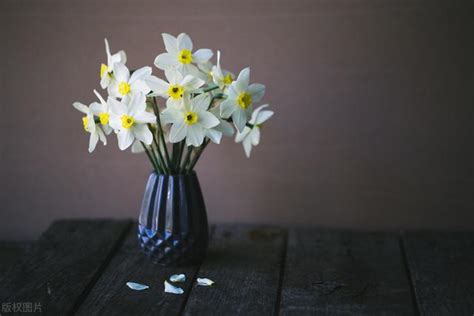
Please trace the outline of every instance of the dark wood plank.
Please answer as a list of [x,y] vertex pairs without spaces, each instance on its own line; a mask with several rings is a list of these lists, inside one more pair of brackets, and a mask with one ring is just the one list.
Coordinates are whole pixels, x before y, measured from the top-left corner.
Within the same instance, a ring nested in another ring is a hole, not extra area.
[[216,230],[210,246],[208,256],[199,270],[198,277],[205,277],[217,282],[211,287],[205,287],[194,285],[184,312],[185,315],[274,315],[279,289],[280,272],[284,251],[286,233],[281,229],[245,226],[219,226]]
[[460,232],[456,233],[442,232],[417,232],[404,234],[404,243],[408,265],[414,286],[418,307],[421,315],[474,315],[474,232]]
[[280,314],[286,315],[308,315],[312,314],[325,315],[371,314],[382,315],[410,315],[416,312],[413,300],[409,281],[404,264],[398,235],[383,233],[369,233],[296,228],[290,230],[283,282]]
[[3,239],[0,243],[0,279],[4,277],[8,272],[18,261],[22,256],[26,254],[33,243],[32,241],[19,242],[17,241],[3,241]]
[[[128,234],[124,243],[98,281],[78,311],[78,315],[178,315],[183,308],[198,266],[163,267],[152,263],[140,250],[135,225]],[[184,273],[187,278],[186,283],[178,283],[186,292],[181,295],[164,293],[164,280],[169,279],[170,275]],[[149,289],[142,291],[134,291],[125,286],[128,281],[149,285]]]
[[52,315],[59,315],[68,314],[74,311],[76,305],[80,304],[83,295],[91,287],[124,235],[130,225],[130,221],[95,220],[79,220],[75,221],[55,221],[42,236],[29,255],[18,265],[0,280],[0,302],[10,303],[27,302],[40,303],[43,314]]

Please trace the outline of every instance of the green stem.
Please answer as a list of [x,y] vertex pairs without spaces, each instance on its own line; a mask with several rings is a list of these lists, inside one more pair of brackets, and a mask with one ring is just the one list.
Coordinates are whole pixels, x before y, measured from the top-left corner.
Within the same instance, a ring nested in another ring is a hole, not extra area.
[[[165,174],[168,169],[166,163],[162,154],[160,146],[157,140],[158,136],[157,137],[157,133],[154,133],[153,138],[153,142],[154,144],[157,149],[157,151],[160,163]],[[149,124],[150,130],[151,128],[150,124]]]
[[214,90],[219,88],[219,86],[215,85],[216,86],[212,86],[202,90],[204,91],[202,92],[206,93]]
[[189,168],[188,171],[191,172],[199,159],[202,153],[208,144],[209,144],[210,140],[208,139],[206,140],[205,140],[203,145],[199,148],[199,150],[196,154],[196,155],[191,163]]
[[159,109],[157,104],[156,97],[153,97],[153,107],[157,120],[157,125],[159,130],[160,138],[163,144],[165,155],[167,163],[168,170],[170,170],[170,157],[168,151],[168,150],[164,137],[163,129],[161,124],[160,117]]
[[180,172],[184,174],[187,170],[186,171],[186,167],[189,163],[189,162],[193,148],[192,146],[188,146],[187,149],[186,156],[184,157],[182,165],[180,169]]
[[161,171],[159,167],[157,166],[156,162],[152,157],[148,149],[144,143],[142,141],[141,143],[149,159],[152,164],[154,170],[158,172],[160,172]]

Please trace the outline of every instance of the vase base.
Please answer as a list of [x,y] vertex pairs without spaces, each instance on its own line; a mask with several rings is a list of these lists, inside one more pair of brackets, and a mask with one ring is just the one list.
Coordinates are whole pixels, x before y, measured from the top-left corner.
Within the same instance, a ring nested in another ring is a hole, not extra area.
[[190,264],[199,263],[204,259],[205,253],[205,249],[196,249],[196,245],[195,241],[187,236],[180,236],[167,232],[161,233],[139,224],[137,234],[140,246],[146,257],[148,257],[153,263],[165,266],[169,265]]

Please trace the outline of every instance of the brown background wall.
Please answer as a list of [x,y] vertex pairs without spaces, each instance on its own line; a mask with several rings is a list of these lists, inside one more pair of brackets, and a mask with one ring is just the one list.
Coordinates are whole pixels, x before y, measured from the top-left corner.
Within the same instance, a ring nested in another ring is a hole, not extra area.
[[271,103],[277,115],[263,130],[263,140],[249,161],[245,158],[242,147],[228,140],[221,146],[210,146],[198,167],[211,221],[288,223],[371,229],[425,228],[429,227],[474,228],[474,35],[474,13],[472,1],[257,1],[250,0],[164,1],[9,1],[0,2],[1,196],[0,238],[34,238],[56,217],[136,217],[149,168],[146,157],[120,152],[112,136],[107,147],[99,147],[93,155],[87,154],[87,136],[83,133],[79,114],[70,105],[77,100],[87,103],[95,100],[91,90],[98,87],[99,63],[105,59],[103,38],[108,36],[113,50],[126,49],[131,69],[152,63],[155,56],[164,49],[160,33],[190,33],[196,46],[222,50],[224,65],[235,72],[248,65],[252,68],[251,81],[267,84],[265,101]]

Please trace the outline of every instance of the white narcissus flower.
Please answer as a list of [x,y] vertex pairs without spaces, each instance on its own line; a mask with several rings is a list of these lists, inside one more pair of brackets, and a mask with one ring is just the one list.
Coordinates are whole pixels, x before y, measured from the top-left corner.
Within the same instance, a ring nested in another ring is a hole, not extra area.
[[184,33],[179,34],[177,38],[164,32],[162,35],[165,46],[167,52],[157,56],[154,63],[158,68],[164,70],[168,68],[174,68],[181,72],[183,76],[190,75],[206,80],[207,75],[202,73],[195,65],[201,65],[206,64],[213,55],[212,49],[199,49],[193,53],[193,44],[190,37]]
[[268,103],[257,108],[252,114],[251,121],[250,119],[249,124],[253,127],[246,126],[242,132],[237,133],[235,141],[238,142],[242,142],[247,157],[250,157],[252,146],[258,146],[260,139],[260,133],[261,125],[271,117],[275,113],[272,111],[267,111],[269,110],[261,111],[266,107],[268,107]]
[[170,142],[173,143],[179,142],[186,138],[186,143],[189,147],[191,145],[196,147],[202,144],[205,136],[211,135],[215,138],[213,132],[209,132],[209,130],[218,125],[219,121],[216,116],[207,111],[210,103],[210,98],[209,94],[202,94],[192,99],[185,99],[182,107],[178,108],[172,107],[165,109],[162,114],[162,119],[165,124],[170,123],[172,124],[170,131],[169,138]]
[[152,71],[151,67],[146,66],[136,70],[130,75],[129,69],[125,65],[121,63],[114,63],[114,79],[108,88],[109,95],[115,98],[127,99],[131,98],[135,95],[141,93],[145,95],[151,90],[146,82],[148,81],[151,75]]
[[209,111],[217,117],[219,121],[219,125],[215,126],[211,131],[215,131],[219,133],[212,132],[207,135],[213,142],[219,144],[221,139],[222,135],[229,137],[232,137],[234,133],[234,130],[231,124],[225,120],[220,117],[219,108],[217,107],[213,107],[213,108],[209,110]]
[[235,125],[239,132],[242,132],[250,116],[252,104],[261,100],[265,92],[265,86],[261,84],[255,84],[249,85],[250,68],[245,68],[240,73],[236,81],[232,82],[227,91],[227,99],[220,104],[220,113],[223,118],[229,118],[231,115]]
[[117,131],[119,149],[124,150],[130,146],[136,138],[147,145],[151,144],[153,140],[153,135],[146,124],[156,122],[156,115],[146,111],[146,96],[142,93],[137,93],[128,101],[124,100],[120,101],[113,99],[109,99],[110,101],[111,114],[110,121],[111,126]]
[[106,146],[106,138],[104,133],[101,128],[97,126],[94,120],[94,116],[89,107],[79,102],[74,102],[73,105],[77,110],[87,115],[82,118],[83,126],[84,130],[90,134],[88,151],[91,153],[93,152],[99,140]]
[[90,106],[90,110],[94,115],[98,117],[102,128],[106,135],[109,135],[112,131],[113,130],[110,125],[109,123],[110,119],[110,109],[108,104],[96,90],[93,90],[100,102],[101,103],[95,102],[93,102]]
[[234,79],[234,75],[228,71],[222,69],[220,65],[220,51],[217,51],[217,65],[213,66],[212,69],[211,73],[213,80],[214,83],[222,90],[227,87],[232,83]]
[[105,89],[109,86],[113,79],[113,67],[115,63],[120,63],[125,64],[127,60],[126,53],[122,50],[112,55],[110,52],[109,44],[106,38],[104,38],[107,57],[107,64],[102,63],[100,70],[100,77],[101,79],[100,84],[103,89]]
[[190,75],[183,76],[182,74],[175,69],[170,68],[165,70],[165,75],[168,81],[168,82],[154,76],[150,77],[147,82],[148,86],[152,89],[153,93],[152,95],[158,95],[167,99],[167,107],[173,106],[177,107],[181,105],[183,100],[189,96],[191,92],[195,91],[205,83],[203,80]]

